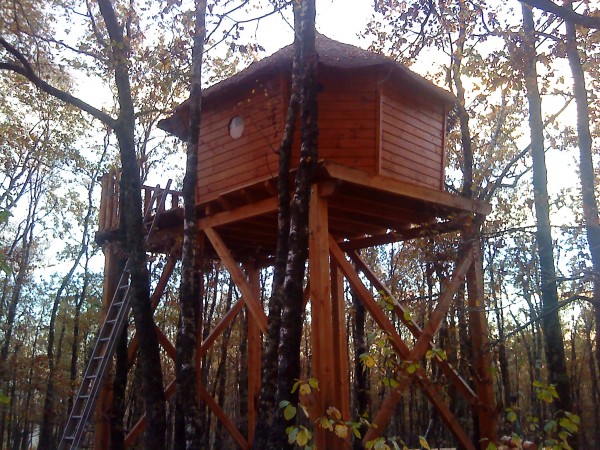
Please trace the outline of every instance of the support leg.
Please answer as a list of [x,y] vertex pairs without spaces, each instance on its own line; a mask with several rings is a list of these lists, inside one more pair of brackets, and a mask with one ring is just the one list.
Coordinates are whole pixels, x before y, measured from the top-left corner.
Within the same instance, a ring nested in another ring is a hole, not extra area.
[[[339,406],[335,404],[335,376],[333,360],[334,348],[331,321],[332,316],[331,299],[331,280],[329,270],[328,222],[327,199],[322,197],[318,186],[315,186],[310,200],[309,223],[310,234],[309,241],[309,257],[310,283],[312,345],[313,355],[313,376],[319,381],[319,389],[315,393],[315,419],[326,414],[328,406]],[[318,448],[336,449],[340,442],[335,442],[333,433],[321,427],[315,427],[315,442]]]
[[489,335],[486,314],[485,316],[481,248],[477,241],[473,246],[474,260],[467,274],[467,292],[468,296],[470,335],[473,348],[474,366],[475,375],[474,381],[479,400],[477,407],[477,412],[479,424],[480,446],[484,450],[490,442],[495,442],[497,438],[497,427],[495,401],[491,371],[492,365],[490,351]]

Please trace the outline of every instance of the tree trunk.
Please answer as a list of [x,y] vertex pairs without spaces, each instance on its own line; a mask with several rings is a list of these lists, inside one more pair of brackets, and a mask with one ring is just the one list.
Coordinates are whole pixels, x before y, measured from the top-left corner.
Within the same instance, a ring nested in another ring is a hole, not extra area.
[[[198,318],[197,306],[200,299],[200,291],[198,243],[198,231],[196,213],[196,199],[195,194],[197,183],[198,149],[200,132],[202,88],[202,61],[204,48],[205,30],[206,0],[195,0],[195,30],[193,39],[190,98],[189,134],[186,153],[186,171],[183,184],[184,214],[184,229],[182,253],[182,270],[179,299],[180,307],[180,316],[176,347],[176,391],[178,406],[176,412],[184,415],[185,449],[198,449],[200,445],[201,430],[200,413],[198,406],[196,384],[197,380],[196,361]],[[176,439],[181,443],[181,438]]]
[[54,353],[54,343],[56,319],[61,300],[65,291],[72,279],[82,257],[86,251],[86,237],[88,228],[89,220],[91,216],[92,208],[90,204],[84,223],[84,235],[80,250],[69,271],[64,277],[58,290],[55,295],[53,305],[50,316],[47,345],[48,377],[43,408],[43,414],[40,432],[39,449],[50,449],[54,447],[52,436],[56,414],[54,407],[56,367],[59,357],[55,358]]
[[[300,160],[296,174],[294,196],[290,211],[289,247],[283,291],[280,340],[278,354],[278,380],[276,398],[276,406],[285,400],[293,404],[298,404],[298,391],[292,392],[293,385],[300,376],[300,351],[303,320],[303,283],[308,252],[308,215],[312,180],[318,157],[317,148],[318,133],[317,118],[317,75],[318,57],[315,47],[315,0],[306,0],[293,5],[300,8],[300,22],[295,28],[300,37],[301,57],[300,97],[301,113],[301,141]],[[277,413],[275,418],[270,437],[270,448],[289,448],[286,432],[287,425],[282,413]]]
[[[596,327],[596,362],[600,367],[600,228],[598,207],[595,195],[596,180],[594,174],[594,168],[592,156],[592,139],[589,126],[590,120],[588,95],[585,83],[585,77],[577,46],[575,25],[571,21],[566,21],[566,44],[567,54],[573,78],[573,91],[575,98],[577,110],[577,123],[578,143],[580,155],[579,164],[583,211],[589,250],[592,262],[593,299]],[[572,8],[572,3],[567,2],[567,7]]]
[[[355,414],[359,417],[370,417],[369,386],[369,375],[368,368],[364,366],[361,361],[360,356],[368,351],[365,329],[365,324],[366,314],[365,307],[362,302],[354,292],[352,292],[352,297],[354,312],[354,316],[352,332],[354,347],[354,380]],[[361,450],[363,447],[361,439],[355,439],[352,447],[356,450]],[[368,430],[365,424],[360,429],[361,436],[364,436]]]
[[120,199],[121,221],[120,225],[125,249],[129,255],[131,267],[130,280],[131,302],[136,331],[139,341],[139,362],[142,374],[142,394],[144,399],[147,424],[144,437],[144,447],[148,449],[165,449],[166,414],[165,409],[165,400],[159,346],[149,298],[150,294],[149,278],[143,241],[142,204],[140,175],[136,157],[134,133],[135,129],[135,114],[129,77],[128,58],[129,46],[123,35],[123,28],[119,25],[111,0],[98,0],[99,8],[109,34],[119,106],[119,116],[115,123],[114,131],[118,141],[122,166]]
[[113,395],[110,413],[110,448],[113,450],[125,450],[124,442],[125,436],[124,423],[124,419],[126,407],[126,394],[127,378],[129,369],[128,350],[127,327],[125,327],[116,344],[115,355],[115,366],[112,395]]
[[248,411],[249,409],[248,394],[248,327],[249,321],[253,320],[247,311],[242,310],[243,320],[241,321],[243,330],[241,333],[239,345],[239,357],[240,363],[237,372],[237,379],[239,398],[238,413],[239,411],[240,422],[238,426],[240,433],[244,436],[248,436]]
[[[281,308],[288,250],[288,241],[290,229],[290,186],[289,179],[291,150],[296,126],[298,107],[298,78],[300,51],[297,34],[295,36],[291,88],[291,92],[287,112],[284,134],[279,148],[278,179],[278,218],[277,243],[274,266],[272,293],[269,302],[268,328],[262,362],[262,373],[258,409],[258,420],[255,428],[254,443],[255,448],[262,448],[267,444],[273,421],[274,413],[277,409],[275,403],[277,383],[278,352],[281,323]],[[294,8],[295,23],[298,23],[298,8]]]
[[544,334],[545,352],[549,378],[550,383],[554,384],[559,397],[555,405],[558,410],[571,411],[570,390],[562,332],[558,310],[558,299],[553,251],[553,246],[549,213],[549,202],[547,188],[547,172],[546,168],[541,103],[537,80],[534,19],[530,8],[523,4],[524,58],[524,68],[525,82],[529,107],[529,122],[531,137],[531,151],[533,163],[533,180],[534,200],[536,216],[536,238],[541,280],[542,324]]
[[[222,332],[221,341],[219,362],[215,376],[216,383],[217,404],[222,410],[225,404],[226,388],[226,384],[228,376],[227,365],[227,355],[231,336],[232,326],[230,326]],[[231,307],[233,296],[234,284],[232,280],[230,280],[229,287],[226,298],[225,311],[228,311]],[[217,442],[223,442],[225,441],[222,435],[223,429],[223,424],[221,421],[217,421],[215,432],[215,438]]]
[[[33,242],[33,235],[35,212],[35,205],[32,205],[27,221],[28,221],[21,239],[22,244],[19,268],[16,275],[9,302],[6,318],[3,326],[4,330],[4,339],[0,348],[0,383],[8,385],[6,374],[8,365],[7,363],[12,336],[14,323],[16,317],[17,307],[21,297],[21,293],[29,267],[31,249]],[[6,417],[7,413],[5,404],[0,402],[0,446],[3,442],[3,439],[6,428]]]

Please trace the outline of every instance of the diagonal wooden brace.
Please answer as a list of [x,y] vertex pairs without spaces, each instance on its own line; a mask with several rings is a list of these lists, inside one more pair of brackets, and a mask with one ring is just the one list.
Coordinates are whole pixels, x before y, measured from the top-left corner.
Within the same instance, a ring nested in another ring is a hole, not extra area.
[[[434,358],[433,360],[447,377],[451,380],[462,394],[470,406],[476,406],[479,400],[477,395],[468,384],[447,361]],[[393,295],[389,289],[378,279],[376,275],[359,255],[356,251],[349,251],[347,254],[357,267],[367,278],[370,281],[377,291],[384,292],[387,297],[393,299]],[[398,302],[393,301],[393,311],[399,319],[417,339],[422,335],[422,329],[414,321],[406,319],[405,310]],[[433,348],[431,341],[428,348]]]
[[203,229],[206,235],[236,284],[240,290],[243,298],[251,314],[257,322],[264,335],[267,331],[267,318],[259,299],[254,295],[251,287],[239,264],[237,264],[221,238],[215,230],[209,226]]
[[[392,323],[384,313],[360,279],[351,264],[346,260],[343,252],[335,240],[330,235],[330,253],[340,269],[377,324],[389,335],[392,346],[397,353],[405,360],[411,360],[411,351],[396,332]],[[474,448],[471,443],[469,437],[445,404],[442,395],[435,386],[428,378],[424,370],[420,368],[415,371],[416,378],[431,402],[455,436],[465,447],[470,449]],[[391,390],[374,422],[377,427],[370,429],[362,442],[365,443],[381,434],[389,422],[396,404],[400,399],[401,391],[407,384],[408,379],[397,388]],[[446,289],[444,294],[449,300],[440,298],[440,302],[450,302],[460,286],[468,268],[472,262],[472,252],[468,252],[459,264],[452,280]],[[437,324],[436,330],[442,322]],[[425,346],[424,353],[429,346]]]
[[[433,336],[439,329],[456,293],[462,284],[467,273],[473,261],[473,250],[468,249],[458,264],[449,282],[440,296],[437,307],[432,313],[429,321],[425,326],[410,353],[405,359],[409,362],[419,361],[425,354],[431,343]],[[420,370],[416,374],[422,387],[426,387],[426,394],[457,438],[465,445],[470,439],[443,402],[438,394],[430,389],[429,383],[420,377]],[[400,398],[401,393],[408,383],[401,383],[398,387],[391,390],[384,401],[381,408],[374,421],[375,429],[371,429],[370,434],[375,436],[386,427]],[[371,430],[378,430],[373,432]]]

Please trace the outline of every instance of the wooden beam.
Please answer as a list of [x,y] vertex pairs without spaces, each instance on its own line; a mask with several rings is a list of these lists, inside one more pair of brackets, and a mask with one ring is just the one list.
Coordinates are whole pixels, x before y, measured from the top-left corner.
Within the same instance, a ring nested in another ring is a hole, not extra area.
[[398,180],[377,175],[351,168],[335,163],[326,160],[323,164],[325,171],[333,178],[347,182],[369,187],[374,189],[409,198],[422,201],[431,204],[447,208],[480,214],[488,214],[491,210],[490,205],[483,202],[455,195],[436,189],[416,185]]
[[239,446],[244,450],[248,450],[251,448],[247,440],[242,435],[224,411],[220,408],[218,404],[202,384],[199,383],[199,393],[200,399],[206,403],[218,420],[222,422],[225,427],[229,432]]
[[[410,360],[410,350],[400,337],[389,319],[382,310],[360,279],[352,266],[346,259],[342,251],[330,235],[330,252],[336,263],[377,324],[388,334],[393,349],[405,360]],[[429,380],[423,368],[417,368],[414,375],[430,401],[454,435],[467,449],[474,450],[468,436],[460,424],[448,409],[443,400],[443,396],[431,380]],[[363,444],[377,437],[383,432],[389,421],[401,394],[397,389],[391,389],[384,403],[375,420],[376,428],[370,428],[363,440]]]
[[[440,296],[436,307],[430,316],[429,320],[423,329],[415,344],[406,358],[407,363],[417,364],[423,357],[430,346],[432,337],[438,330],[447,312],[456,293],[464,281],[464,278],[473,260],[473,254],[469,249],[458,264],[449,282]],[[371,435],[376,435],[387,426],[402,392],[406,386],[406,383],[401,383],[397,388],[391,389],[373,423],[376,427],[368,431],[377,430]],[[451,416],[444,417],[442,411],[439,411],[445,421],[451,426],[456,423]],[[455,435],[462,435],[465,431],[452,430]]]
[[438,223],[405,229],[398,229],[384,234],[369,236],[342,242],[339,243],[341,249],[347,252],[353,250],[357,250],[370,247],[389,244],[402,241],[431,236],[457,231],[463,227],[464,223],[458,219],[442,223]]
[[198,357],[201,358],[205,355],[216,339],[227,327],[234,319],[243,307],[245,302],[243,298],[240,298],[221,319],[217,325],[213,329],[206,338],[201,344],[198,350]]
[[[313,362],[313,376],[319,381],[319,388],[315,393],[315,408],[317,417],[325,415],[328,406],[335,406],[335,387],[334,370],[332,358],[333,352],[333,340],[331,322],[332,317],[331,302],[331,289],[329,269],[328,230],[328,218],[327,199],[321,197],[320,189],[317,184],[313,189],[310,201],[309,212],[309,269],[310,283],[312,356]],[[334,449],[333,434],[321,427],[315,427],[315,443],[318,448]]]
[[200,229],[219,226],[239,221],[267,213],[272,212],[277,210],[277,197],[269,198],[250,205],[245,205],[235,209],[221,212],[205,217],[199,219],[199,225]]
[[[173,271],[178,259],[175,255],[176,253],[174,249],[169,256],[155,289],[150,298],[151,308],[153,312],[154,312],[158,305]],[[129,365],[132,365],[139,346],[139,342],[136,333],[131,340],[128,347],[128,361]]]
[[[394,299],[393,295],[389,289],[378,279],[376,275],[356,252],[352,251],[347,254],[358,268],[367,278],[378,292],[382,292],[393,301],[393,311],[398,318],[409,330],[417,340],[421,336],[422,330],[413,320],[406,320],[404,307]],[[477,395],[467,383],[446,360],[439,360],[437,357],[432,359],[440,368],[445,375],[455,384],[466,400],[472,406],[478,405],[479,400]],[[431,342],[428,348],[434,348]]]
[[410,354],[409,361],[417,362],[424,356],[430,344],[432,337],[439,329],[443,321],[455,295],[460,287],[463,283],[466,275],[473,262],[473,253],[472,248],[466,249],[462,259],[457,265],[448,283],[443,287],[443,291],[439,297],[437,306],[431,314],[429,319],[412,349]]
[[262,332],[266,335],[267,329],[267,318],[259,299],[252,295],[252,290],[241,268],[235,261],[231,254],[222,240],[215,230],[210,227],[203,228],[203,230],[223,263],[229,272],[232,278],[242,293],[243,298],[252,315],[257,322]]
[[477,410],[479,421],[480,445],[482,449],[486,449],[489,443],[497,441],[497,413],[495,405],[495,398],[491,373],[492,364],[490,352],[489,334],[484,307],[484,283],[482,269],[481,249],[479,239],[476,239],[473,250],[474,260],[467,274],[468,315],[469,319],[469,331],[472,344],[474,361],[473,365],[475,374],[473,378],[479,399]]
[[173,345],[169,339],[155,323],[155,330],[159,343],[163,348],[168,356],[174,361],[176,360],[176,349]]
[[348,355],[348,345],[346,329],[346,315],[344,293],[343,276],[336,265],[332,261],[330,269],[331,276],[332,320],[334,371],[335,385],[336,391],[335,404],[339,409],[342,415],[342,418],[345,422],[351,420],[350,405],[350,389]]
[[[126,447],[130,447],[134,445],[136,440],[139,435],[143,430],[146,424],[146,418],[145,413],[131,429],[124,439],[124,443]],[[176,381],[172,380],[168,385],[165,391],[165,399],[168,401],[172,396],[175,392],[176,388]]]

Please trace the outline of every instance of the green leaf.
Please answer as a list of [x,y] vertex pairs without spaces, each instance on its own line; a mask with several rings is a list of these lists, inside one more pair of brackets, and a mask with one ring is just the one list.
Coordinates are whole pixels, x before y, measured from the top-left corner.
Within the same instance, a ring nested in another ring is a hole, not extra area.
[[512,423],[516,421],[517,420],[517,416],[515,412],[513,411],[509,411],[507,415],[507,420]]
[[544,426],[544,431],[548,434],[552,432],[552,431],[556,429],[556,421],[552,420],[549,420]]
[[559,421],[559,425],[563,428],[571,433],[573,433],[577,432],[578,428],[579,427],[568,418],[561,418]]
[[576,414],[565,411],[565,414],[567,418],[577,425],[580,425],[581,421],[580,417]]
[[301,385],[300,383],[299,394],[302,395],[307,395],[311,393],[313,391],[308,383],[302,383]]
[[296,416],[297,409],[296,408],[296,407],[290,404],[289,404],[285,407],[284,412],[284,416],[286,420],[290,420]]
[[310,432],[306,428],[302,427],[302,428],[298,433],[297,437],[296,438],[296,442],[298,445],[302,446],[306,445],[312,436]]
[[295,442],[299,431],[298,427],[293,426],[286,428],[286,432],[288,436],[288,441],[291,445]]
[[0,392],[0,404],[4,404],[8,405],[10,402],[10,398],[5,395],[4,394]]
[[9,211],[4,209],[0,209],[0,224],[2,224],[8,222],[8,220],[12,215]]
[[366,353],[359,356],[360,360],[364,367],[371,368],[375,366],[375,360],[370,354]]
[[294,384],[291,392],[293,393],[297,390],[301,383],[300,379],[299,381],[298,379]]

